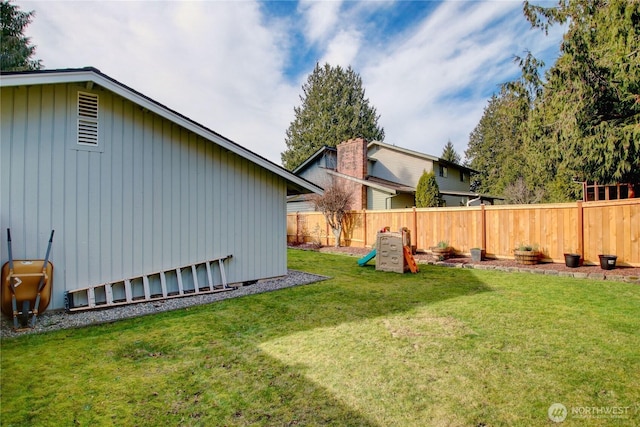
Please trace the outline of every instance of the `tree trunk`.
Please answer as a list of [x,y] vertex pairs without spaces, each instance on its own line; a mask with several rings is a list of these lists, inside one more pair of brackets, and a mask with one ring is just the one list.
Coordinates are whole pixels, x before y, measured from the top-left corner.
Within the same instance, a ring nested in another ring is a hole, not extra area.
[[342,227],[337,227],[339,228],[332,228],[333,233],[335,238],[335,247],[340,247],[340,238],[342,231]]

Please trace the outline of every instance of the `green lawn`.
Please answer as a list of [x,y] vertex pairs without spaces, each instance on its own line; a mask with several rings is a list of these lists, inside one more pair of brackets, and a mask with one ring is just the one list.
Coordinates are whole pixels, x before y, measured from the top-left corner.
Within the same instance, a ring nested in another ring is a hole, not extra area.
[[472,426],[555,425],[546,414],[551,403],[563,403],[569,412],[563,426],[640,424],[640,285],[502,272],[422,266],[419,275],[376,272],[373,267],[358,267],[354,257],[289,250],[290,268],[332,276],[331,280],[279,291],[228,300],[209,305],[92,327],[1,340],[1,426],[187,426],[284,425],[389,426]]

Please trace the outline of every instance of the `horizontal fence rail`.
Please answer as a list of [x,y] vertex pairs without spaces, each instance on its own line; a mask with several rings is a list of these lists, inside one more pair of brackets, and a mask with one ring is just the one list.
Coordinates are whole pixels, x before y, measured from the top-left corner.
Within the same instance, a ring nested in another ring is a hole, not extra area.
[[[405,227],[410,230],[412,243],[418,251],[428,251],[440,241],[446,241],[458,254],[469,254],[471,248],[484,248],[488,257],[497,258],[512,258],[514,249],[521,244],[535,245],[540,250],[545,261],[564,262],[564,253],[577,253],[583,257],[585,264],[599,264],[599,254],[617,255],[617,265],[640,266],[640,199],[625,199],[616,201],[582,202],[556,204],[510,205],[438,208],[418,208],[370,211],[364,210],[352,211],[345,222],[341,245],[357,247],[371,247],[375,244],[377,231],[389,226],[393,232]],[[287,213],[287,239],[289,243],[307,243],[314,242],[325,245],[335,245],[335,240],[321,212]]]

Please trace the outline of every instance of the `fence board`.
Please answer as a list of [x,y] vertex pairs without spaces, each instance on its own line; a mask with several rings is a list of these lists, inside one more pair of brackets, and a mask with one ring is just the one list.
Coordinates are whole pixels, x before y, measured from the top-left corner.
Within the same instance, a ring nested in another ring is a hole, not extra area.
[[[394,232],[405,226],[410,230],[412,242],[419,251],[427,251],[441,240],[445,240],[459,253],[468,254],[472,247],[481,247],[484,239],[487,256],[498,258],[511,258],[515,247],[522,243],[538,245],[547,260],[563,263],[565,252],[582,252],[586,264],[598,264],[598,254],[609,253],[617,255],[619,265],[640,266],[640,199],[626,199],[617,201],[553,204],[407,209],[379,211],[354,211],[350,220],[346,225],[342,244],[357,247],[371,247],[375,244],[377,231],[388,225]],[[287,238],[289,242],[311,242],[319,238],[316,230],[320,230],[322,244],[334,244],[334,239],[320,212],[305,212],[287,214]]]

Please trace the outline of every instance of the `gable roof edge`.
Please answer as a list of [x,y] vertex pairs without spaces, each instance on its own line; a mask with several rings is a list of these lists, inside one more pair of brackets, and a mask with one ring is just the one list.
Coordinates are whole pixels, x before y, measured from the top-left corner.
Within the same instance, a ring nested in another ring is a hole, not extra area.
[[14,86],[93,82],[154,113],[185,128],[206,139],[274,173],[293,185],[291,189],[299,191],[306,190],[320,194],[324,193],[321,188],[305,179],[297,176],[282,167],[251,151],[227,138],[168,107],[104,74],[94,67],[84,67],[86,68],[46,70],[1,73],[0,78],[0,87],[9,87]]
[[332,147],[325,145],[324,145],[305,160],[292,171],[293,174],[297,174],[299,172],[312,162],[322,154],[326,151],[337,151],[336,147]]

